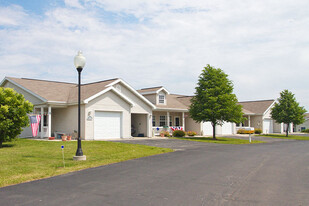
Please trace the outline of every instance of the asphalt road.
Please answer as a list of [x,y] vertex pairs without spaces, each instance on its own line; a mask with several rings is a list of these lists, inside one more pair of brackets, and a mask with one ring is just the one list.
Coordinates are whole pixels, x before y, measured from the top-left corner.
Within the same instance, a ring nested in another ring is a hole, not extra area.
[[[270,205],[290,205],[294,206],[309,205],[309,141],[286,141],[263,144],[245,145],[222,145],[186,142],[179,140],[153,140],[152,144],[169,145],[177,149],[176,152],[143,158],[81,171],[37,181],[6,187],[0,189],[0,205],[8,206],[13,205],[111,205],[122,206],[169,205],[173,206],[180,205],[238,205],[261,205],[265,206]],[[149,144],[149,140],[140,142]]]

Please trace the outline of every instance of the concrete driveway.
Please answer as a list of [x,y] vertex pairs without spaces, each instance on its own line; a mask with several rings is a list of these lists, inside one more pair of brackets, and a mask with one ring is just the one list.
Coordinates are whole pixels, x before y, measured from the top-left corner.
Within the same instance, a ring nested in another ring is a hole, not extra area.
[[160,140],[153,143],[180,149],[175,152],[143,158],[128,161],[85,170],[42,180],[1,188],[0,193],[1,205],[114,205],[118,206],[125,205],[141,206],[148,205],[234,205],[281,205],[309,205],[309,151],[309,141],[278,141],[266,144],[242,145],[224,145],[190,142],[185,143],[179,140]]

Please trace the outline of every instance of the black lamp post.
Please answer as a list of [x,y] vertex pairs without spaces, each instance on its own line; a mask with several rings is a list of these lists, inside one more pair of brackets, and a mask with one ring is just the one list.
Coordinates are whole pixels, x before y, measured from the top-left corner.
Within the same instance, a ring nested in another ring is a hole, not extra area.
[[86,157],[83,153],[81,146],[80,127],[81,129],[80,124],[81,119],[80,116],[80,107],[81,91],[80,93],[81,87],[81,73],[85,65],[85,61],[86,61],[85,57],[83,56],[81,51],[80,50],[76,56],[75,56],[74,60],[74,64],[78,72],[78,139],[77,143],[78,142],[76,154],[73,158],[75,160],[86,160]]

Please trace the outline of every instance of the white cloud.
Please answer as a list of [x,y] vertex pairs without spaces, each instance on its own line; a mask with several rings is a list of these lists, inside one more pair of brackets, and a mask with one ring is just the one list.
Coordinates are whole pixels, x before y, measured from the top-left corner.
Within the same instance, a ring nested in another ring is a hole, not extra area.
[[26,17],[27,15],[21,7],[17,5],[13,5],[9,7],[0,7],[0,26],[17,26],[22,23],[22,19]]
[[70,7],[79,8],[81,9],[84,8],[80,3],[79,0],[64,0],[65,4],[66,5]]
[[304,96],[308,88],[307,77],[309,73],[308,67],[309,41],[309,1],[229,1],[225,0],[215,1],[141,1],[137,0],[123,1],[92,0],[76,1],[65,1],[66,7],[52,8],[39,18],[31,14],[26,13],[21,7],[15,6],[0,8],[0,15],[10,20],[2,20],[4,27],[0,29],[0,56],[1,68],[11,68],[7,70],[1,69],[0,78],[6,76],[19,76],[26,66],[29,72],[27,77],[67,81],[76,81],[76,72],[73,66],[72,59],[78,50],[82,50],[87,59],[86,67],[83,72],[83,81],[93,81],[111,78],[120,77],[136,88],[164,85],[172,92],[192,95],[198,76],[205,65],[210,64],[224,70],[234,82],[236,94],[240,100],[268,99],[277,98],[283,89],[289,89],[295,93],[298,100],[309,109],[309,99]]

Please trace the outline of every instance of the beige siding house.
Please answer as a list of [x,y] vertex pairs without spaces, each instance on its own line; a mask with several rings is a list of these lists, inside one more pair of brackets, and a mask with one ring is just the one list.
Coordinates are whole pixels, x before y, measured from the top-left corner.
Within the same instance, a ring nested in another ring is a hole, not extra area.
[[[152,103],[121,79],[113,79],[104,81],[81,85],[81,138],[91,140],[96,139],[119,138],[128,138],[132,135],[137,136],[152,136],[152,130],[151,121],[152,111],[155,107]],[[42,115],[41,124],[39,130],[39,136],[43,138],[53,136],[64,134],[73,134],[77,129],[77,84],[30,79],[6,77],[1,83],[1,86],[13,88],[18,92],[24,95],[26,99],[34,104],[34,113]],[[32,135],[30,128],[25,128],[20,137],[28,137]],[[134,134],[132,128],[135,128]]]
[[303,124],[297,125],[295,126],[295,130],[296,132],[300,132],[304,130],[309,129],[309,113],[305,113],[305,122]]
[[[195,131],[199,135],[212,135],[212,125],[208,122],[197,123],[189,115],[188,109],[191,103],[191,96],[172,94],[162,86],[136,90],[121,79],[117,78],[113,79],[91,83],[81,85],[81,135],[82,139],[95,140],[115,138],[129,138],[133,136],[144,136],[151,137],[160,134],[161,130],[166,130],[170,132],[174,130]],[[77,84],[61,82],[21,78],[6,77],[1,83],[0,86],[13,88],[18,92],[24,95],[26,99],[34,104],[34,114],[41,114],[42,118],[39,130],[39,137],[43,138],[52,136],[59,137],[63,134],[74,134],[77,129],[77,113],[78,89]],[[224,122],[222,126],[218,125],[216,128],[217,135],[225,135],[236,134],[237,129],[245,127],[251,127],[263,129],[263,133],[284,132],[284,125],[275,123],[271,118],[270,113],[271,108],[274,104],[275,100],[263,100],[259,101],[238,102],[243,106],[243,111],[247,120],[239,125],[229,122]],[[21,137],[28,137],[32,136],[30,126],[22,131]]]
[[[286,126],[282,123],[276,123],[271,117],[271,109],[274,105],[276,101],[272,99],[270,100],[249,101],[239,102],[239,103],[243,108],[244,116],[248,119],[239,125],[237,125],[237,129],[245,127],[252,127],[256,129],[261,129],[264,134],[273,133],[281,133],[285,132],[285,130]],[[291,133],[293,127],[292,127],[291,125],[290,130]]]
[[[191,96],[187,96],[175,94],[170,94],[170,92],[162,86],[159,87],[145,88],[137,91],[141,94],[155,105],[156,108],[153,111],[152,121],[153,131],[153,135],[158,135],[162,130],[166,130],[171,132],[175,129],[179,129],[187,131],[195,131],[199,135],[212,135],[212,126],[209,122],[205,122],[199,123],[190,118],[188,110],[191,103],[190,101],[192,97]],[[217,126],[216,131],[217,135],[236,134],[236,125],[230,122],[226,122],[221,126]]]

